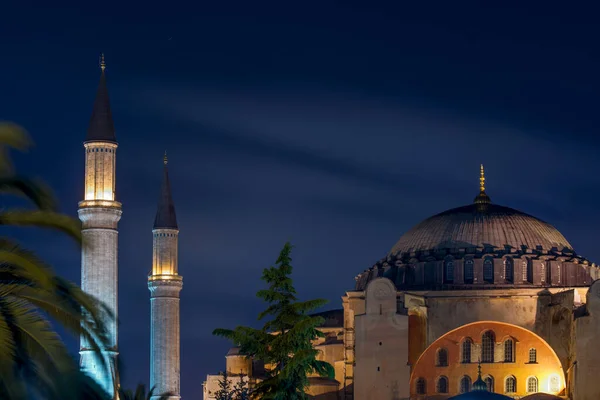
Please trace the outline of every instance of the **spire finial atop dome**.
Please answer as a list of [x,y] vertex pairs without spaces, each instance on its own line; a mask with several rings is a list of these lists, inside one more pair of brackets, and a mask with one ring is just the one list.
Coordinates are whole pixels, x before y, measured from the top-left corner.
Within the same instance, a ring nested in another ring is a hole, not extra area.
[[104,71],[106,67],[105,59],[104,54],[105,53],[101,53],[100,58],[100,67],[102,71]]
[[480,211],[484,211],[485,209],[485,205],[491,203],[491,199],[489,197],[485,192],[485,175],[484,168],[483,164],[480,164],[480,176],[479,180],[480,184],[480,192],[476,197],[474,201],[474,202],[483,207],[480,207]]
[[480,193],[484,193],[485,191],[485,180],[484,167],[482,163],[480,166],[480,179],[479,177],[480,185]]
[[473,383],[472,390],[470,391],[488,391],[487,383],[482,379],[481,370],[481,359],[479,359],[478,364],[478,376],[477,380]]

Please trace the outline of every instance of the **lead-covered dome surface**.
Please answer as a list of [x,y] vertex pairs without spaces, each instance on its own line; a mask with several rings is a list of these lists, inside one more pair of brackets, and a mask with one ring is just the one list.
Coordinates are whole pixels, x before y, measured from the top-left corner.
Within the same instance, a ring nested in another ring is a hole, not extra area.
[[481,248],[488,247],[502,249],[507,246],[518,249],[525,245],[528,249],[557,250],[573,250],[572,246],[562,234],[554,227],[548,223],[527,214],[511,208],[493,204],[473,204],[451,209],[431,217],[418,224],[404,234],[391,250],[390,254],[403,253],[411,253],[432,250]]
[[485,191],[482,166],[480,181],[480,191],[472,204],[448,210],[433,216],[416,225],[400,238],[388,254],[369,268],[356,276],[355,290],[365,290],[368,283],[379,277],[385,277],[391,280],[398,290],[454,290],[523,287],[577,287],[588,286],[595,279],[600,279],[600,268],[576,253],[565,237],[552,225],[523,212],[507,207],[493,204]]

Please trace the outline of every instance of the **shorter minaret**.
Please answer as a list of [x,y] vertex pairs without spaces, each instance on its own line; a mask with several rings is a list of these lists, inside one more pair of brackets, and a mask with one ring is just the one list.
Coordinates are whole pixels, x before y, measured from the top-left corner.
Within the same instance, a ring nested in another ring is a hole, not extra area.
[[182,288],[182,278],[178,273],[178,236],[179,232],[171,192],[167,164],[167,157],[165,152],[164,161],[164,175],[153,230],[153,258],[152,271],[148,279],[148,285],[151,295],[151,324],[150,387],[155,389],[152,400],[157,400],[161,394],[170,393],[169,400],[180,400],[180,320],[179,295]]

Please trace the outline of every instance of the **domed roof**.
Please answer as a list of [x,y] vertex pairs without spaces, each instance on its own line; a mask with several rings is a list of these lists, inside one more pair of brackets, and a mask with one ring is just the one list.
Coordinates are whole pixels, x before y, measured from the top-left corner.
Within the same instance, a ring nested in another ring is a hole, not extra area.
[[504,395],[485,391],[472,391],[449,398],[449,400],[512,400],[512,398]]
[[548,223],[527,214],[508,207],[492,204],[473,204],[446,211],[429,218],[418,224],[401,237],[392,249],[390,253],[408,253],[420,251],[444,249],[477,248],[491,247],[503,249],[506,245],[519,250],[523,245],[530,249],[537,249],[540,245],[543,250],[549,251],[553,248],[559,251],[566,249],[573,250],[572,246],[558,230]]
[[572,246],[560,232],[550,224],[532,216],[508,207],[492,204],[490,199],[485,192],[483,169],[482,165],[480,181],[480,191],[473,204],[451,209],[431,217],[416,225],[400,238],[391,250],[390,254],[449,249],[447,250],[482,248],[490,248],[503,249],[507,246],[516,249],[521,249],[523,245],[530,249],[534,249],[562,251],[573,251]]

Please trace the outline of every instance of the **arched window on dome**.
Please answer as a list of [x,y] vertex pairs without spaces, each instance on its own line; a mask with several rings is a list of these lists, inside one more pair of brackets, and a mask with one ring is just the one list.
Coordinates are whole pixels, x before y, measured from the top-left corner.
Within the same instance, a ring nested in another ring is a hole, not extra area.
[[486,331],[482,336],[481,360],[482,363],[494,363],[494,355],[495,339],[495,335],[493,331]]
[[437,393],[444,394],[448,393],[448,378],[444,376],[442,376],[438,379],[437,383],[436,388]]
[[463,275],[464,283],[467,284],[473,284],[474,282],[474,262],[472,259],[468,259],[464,261],[464,270]]
[[462,344],[461,355],[461,362],[464,363],[471,363],[471,357],[472,341],[470,338],[466,338],[463,342]]
[[419,395],[425,395],[426,393],[426,380],[423,378],[418,378],[416,382],[416,393]]
[[514,266],[513,259],[510,257],[506,257],[504,260],[504,276],[507,283],[514,283]]
[[486,257],[483,262],[483,279],[485,283],[494,283],[494,270],[493,259],[490,257]]
[[471,378],[468,376],[466,375],[462,377],[460,381],[460,393],[466,393],[471,391]]
[[454,282],[454,261],[451,259],[446,259],[444,262],[443,267],[443,271],[444,283],[450,283],[450,284]]
[[484,378],[484,382],[486,383],[487,389],[489,392],[493,393],[494,391],[494,378],[491,376],[489,375]]
[[446,349],[445,348],[441,348],[437,351],[437,355],[436,366],[438,366],[443,367],[448,366],[448,353]]
[[517,382],[515,377],[514,376],[510,376],[506,378],[505,383],[505,393],[509,394],[510,393],[516,393],[517,391]]
[[537,393],[538,391],[538,381],[536,377],[529,377],[527,381],[527,393]]
[[504,341],[504,362],[509,363],[515,362],[514,357],[514,342],[512,339],[508,339]]

